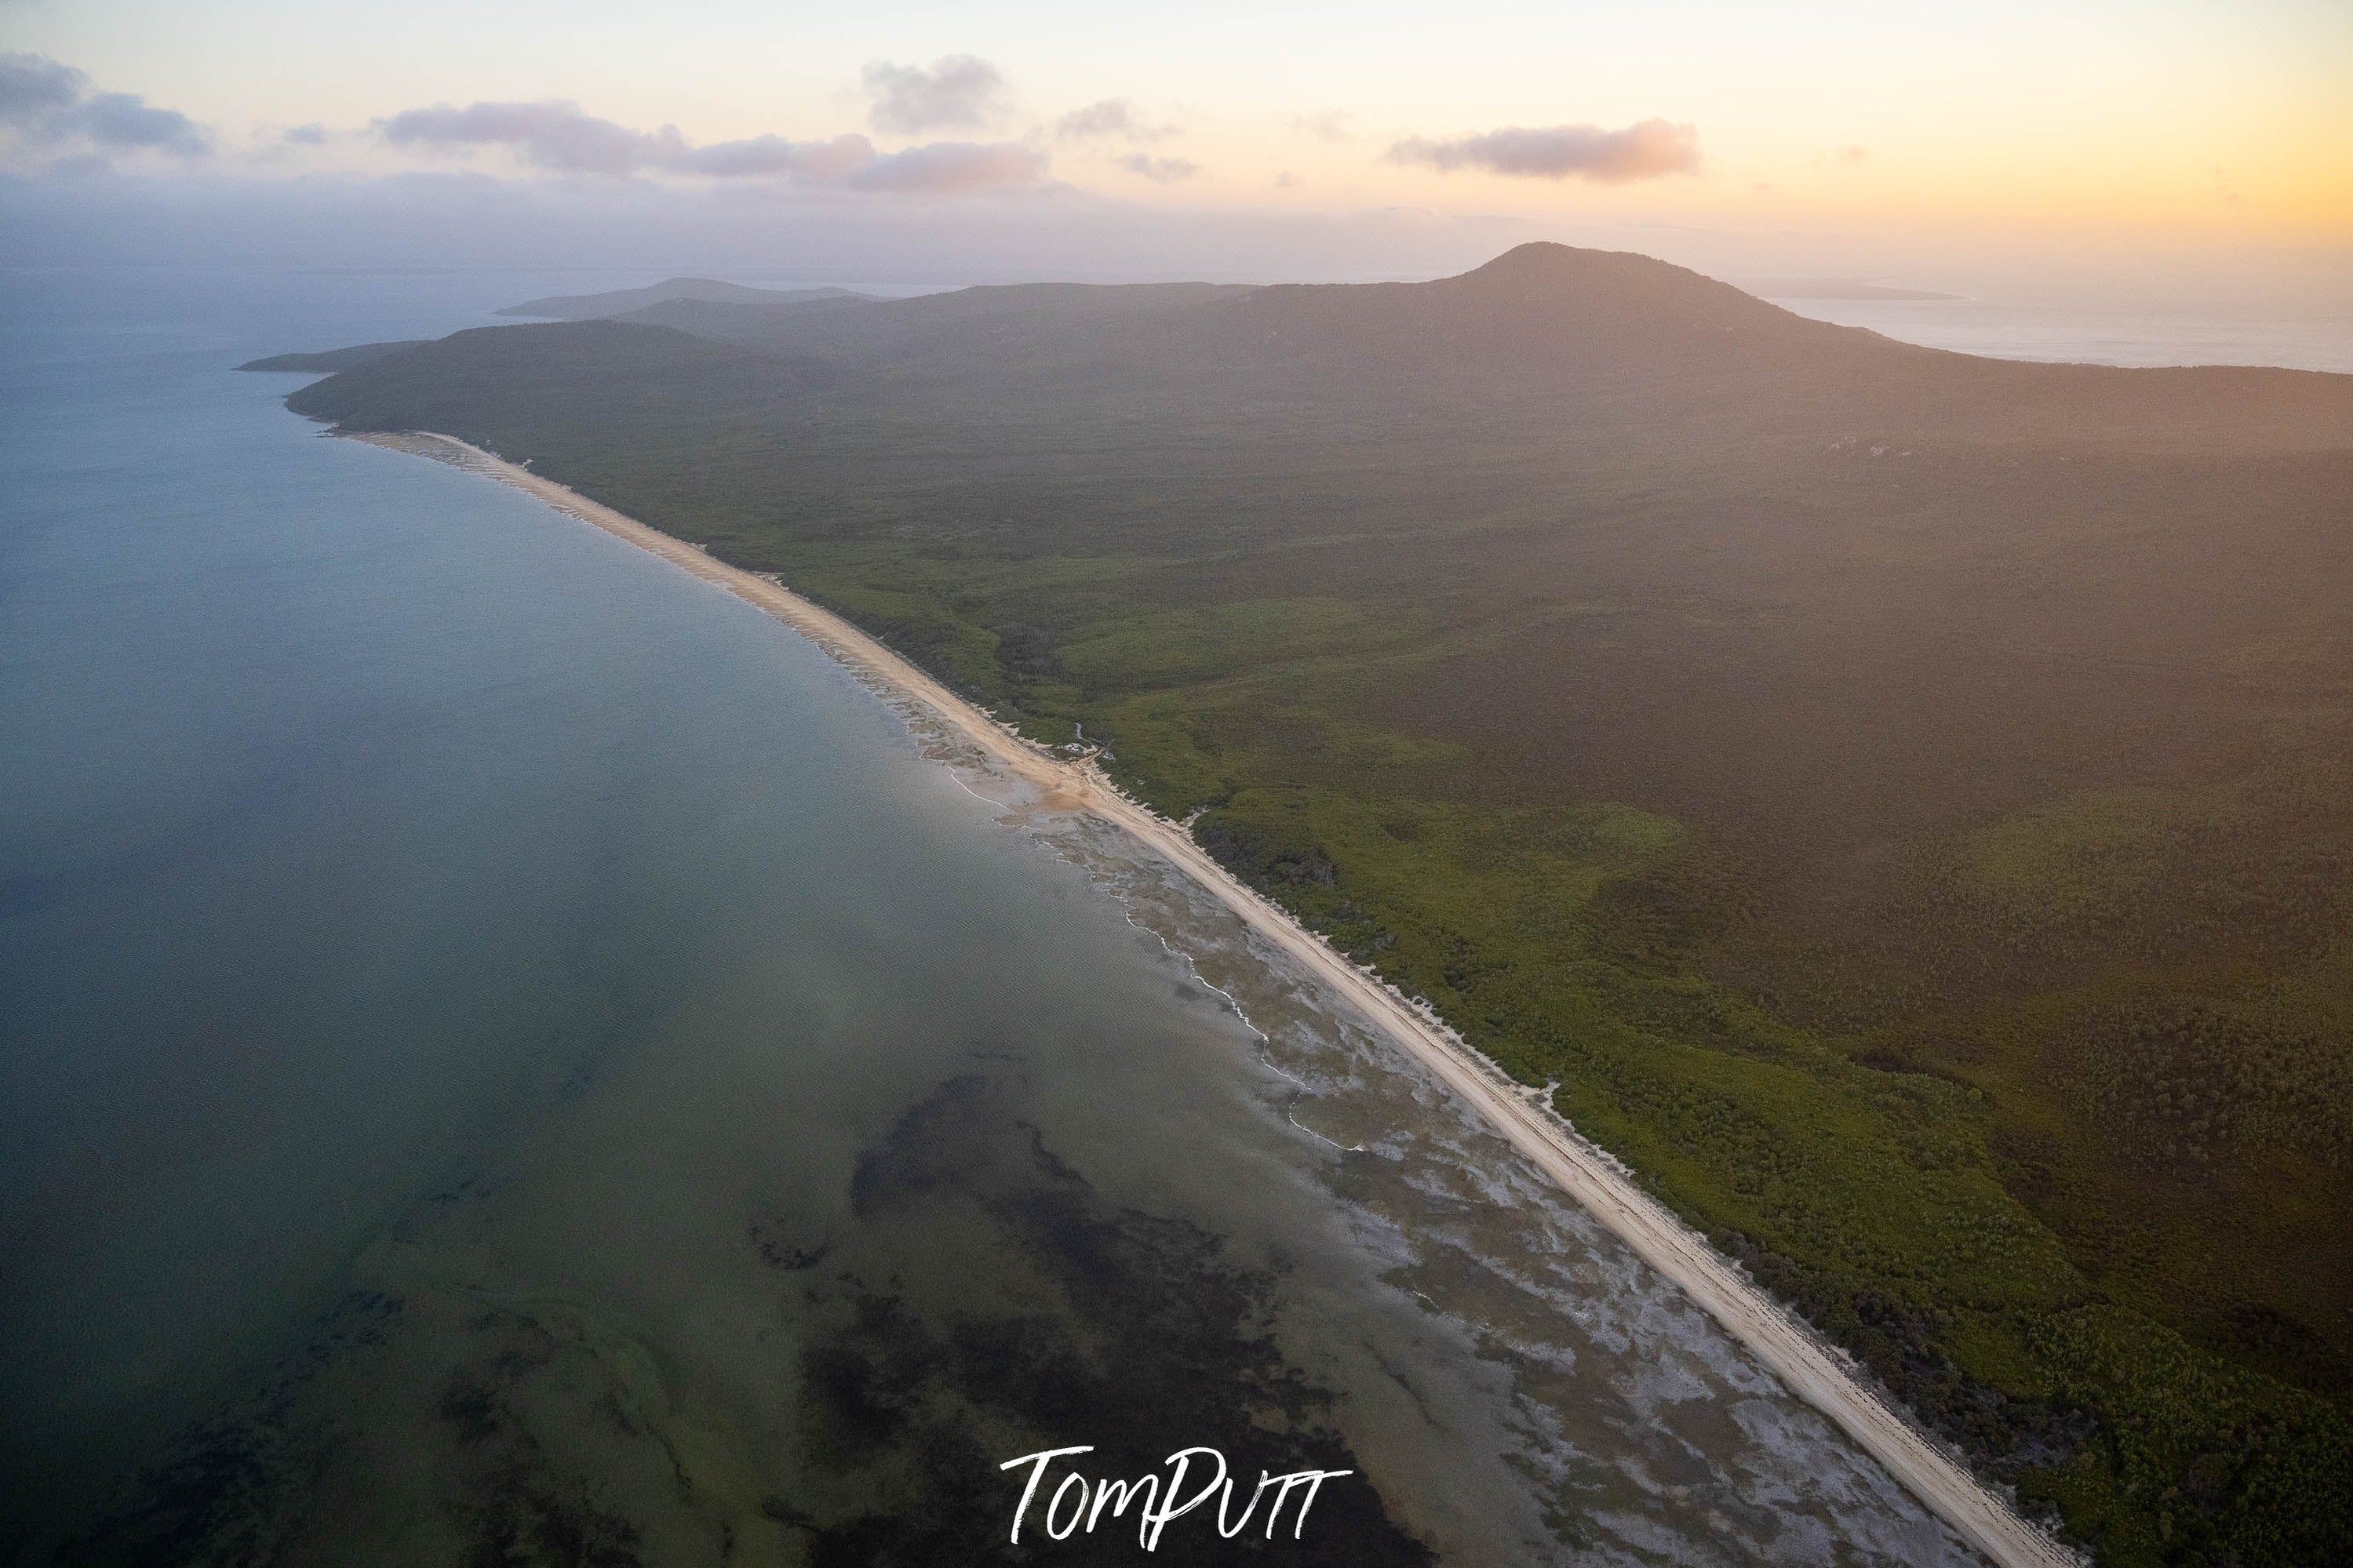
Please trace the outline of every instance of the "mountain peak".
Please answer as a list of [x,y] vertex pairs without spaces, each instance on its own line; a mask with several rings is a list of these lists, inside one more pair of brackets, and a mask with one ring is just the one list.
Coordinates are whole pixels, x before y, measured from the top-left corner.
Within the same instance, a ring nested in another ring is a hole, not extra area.
[[1517,246],[1472,271],[1440,281],[1452,284],[1553,284],[1641,294],[1683,293],[1692,298],[1739,296],[1739,291],[1689,269],[1639,253],[1573,247],[1554,242],[1534,241]]
[[1674,264],[1633,252],[1594,249],[1539,241],[1520,245],[1475,269],[1427,286],[1484,302],[1490,309],[1567,312],[1588,322],[1614,318],[1630,325],[1646,321],[1680,331],[1698,330],[1764,335],[1770,338],[1827,341],[1831,335],[1815,324],[1728,285]]
[[1582,258],[1630,254],[1569,246],[1562,243],[1540,240],[1525,242],[1501,254],[1472,271],[1496,273],[1518,271],[1540,268],[1574,265]]
[[1427,387],[1450,375],[1566,386],[1599,374],[1661,383],[1750,376],[1877,351],[1876,340],[1791,313],[1683,268],[1641,255],[1538,241],[1517,246],[1470,272],[1421,283],[1274,286],[1213,305],[1169,329],[1213,350],[1222,365],[1254,364],[1315,380],[1326,396],[1345,389]]

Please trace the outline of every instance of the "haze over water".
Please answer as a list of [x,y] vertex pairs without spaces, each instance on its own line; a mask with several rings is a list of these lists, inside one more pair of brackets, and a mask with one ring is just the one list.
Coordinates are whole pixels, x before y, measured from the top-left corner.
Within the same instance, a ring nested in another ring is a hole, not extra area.
[[2308,301],[2300,308],[2137,307],[2011,298],[1919,300],[1774,300],[1795,313],[1870,330],[1901,341],[1993,358],[2143,367],[2211,364],[2261,365],[2353,374],[2353,310]]
[[320,437],[277,404],[292,381],[228,370],[252,355],[481,325],[497,304],[603,281],[559,275],[322,276],[124,272],[7,275],[0,472],[0,1322],[8,1526],[37,1546],[94,1530],[101,1561],[142,1547],[299,1562],[448,1561],[480,1545],[574,1537],[653,1563],[970,1551],[1000,1540],[1014,1492],[994,1465],[1046,1439],[1103,1447],[1103,1472],[1134,1474],[1179,1446],[1219,1444],[1246,1476],[1302,1455],[1362,1472],[1329,1487],[1305,1532],[1334,1561],[1965,1561],[1944,1530],[1403,1064],[1261,962],[1207,904],[1071,823],[1005,824],[885,708],[798,637],[723,595],[509,490],[400,454]]

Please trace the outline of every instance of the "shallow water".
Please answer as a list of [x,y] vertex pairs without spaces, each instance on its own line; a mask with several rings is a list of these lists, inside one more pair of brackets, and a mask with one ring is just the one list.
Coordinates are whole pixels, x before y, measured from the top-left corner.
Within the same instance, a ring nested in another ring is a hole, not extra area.
[[[33,1561],[76,1539],[98,1560],[442,1563],[492,1550],[517,1561],[986,1561],[1018,1491],[996,1463],[1042,1447],[1094,1443],[1090,1473],[1136,1476],[1180,1446],[1216,1445],[1242,1470],[1341,1468],[1290,1553],[1307,1562],[1964,1562],[1952,1537],[1410,1066],[1258,950],[1231,917],[1085,822],[1037,814],[967,771],[792,634],[722,593],[512,491],[438,465],[317,435],[276,405],[291,382],[226,368],[259,353],[448,331],[569,278],[8,274],[0,483],[0,1309],[6,1521]],[[1225,1561],[1199,1516],[1171,1525],[1162,1555]],[[1088,1561],[1134,1550],[1104,1532],[1039,1551]]]

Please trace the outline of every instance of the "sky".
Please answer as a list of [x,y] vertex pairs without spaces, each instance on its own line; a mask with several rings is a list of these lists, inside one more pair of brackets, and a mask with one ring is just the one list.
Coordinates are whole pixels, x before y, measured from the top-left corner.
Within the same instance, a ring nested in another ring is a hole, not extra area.
[[0,0],[0,263],[164,258],[506,266],[585,260],[948,277],[1374,277],[1425,275],[1535,237],[1651,251],[1722,274],[1865,277],[1919,285],[2008,276],[2206,294],[2334,287],[2353,276],[2353,0],[1982,0],[1969,6],[1649,0],[1642,4],[1257,5],[830,5],[411,0]]

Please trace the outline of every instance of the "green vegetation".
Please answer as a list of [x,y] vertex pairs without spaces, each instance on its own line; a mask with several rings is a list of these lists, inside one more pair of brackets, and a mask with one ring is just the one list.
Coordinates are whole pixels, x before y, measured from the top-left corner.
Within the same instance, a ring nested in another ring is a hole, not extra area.
[[405,340],[356,345],[318,353],[291,353],[254,360],[237,367],[240,371],[331,374],[355,368],[420,345],[422,340]]
[[1105,741],[1112,771],[1250,881],[1441,1012],[1856,1354],[1898,1395],[2119,1564],[2353,1561],[2353,380],[2272,371],[2127,372],[1975,362],[1803,321],[1656,262],[1531,246],[1458,280],[1353,289],[987,291],[844,310],[699,310],[696,332],[609,322],[464,333],[304,389],[292,406],[355,428],[433,428],[471,438],[840,609],[1041,739]]

